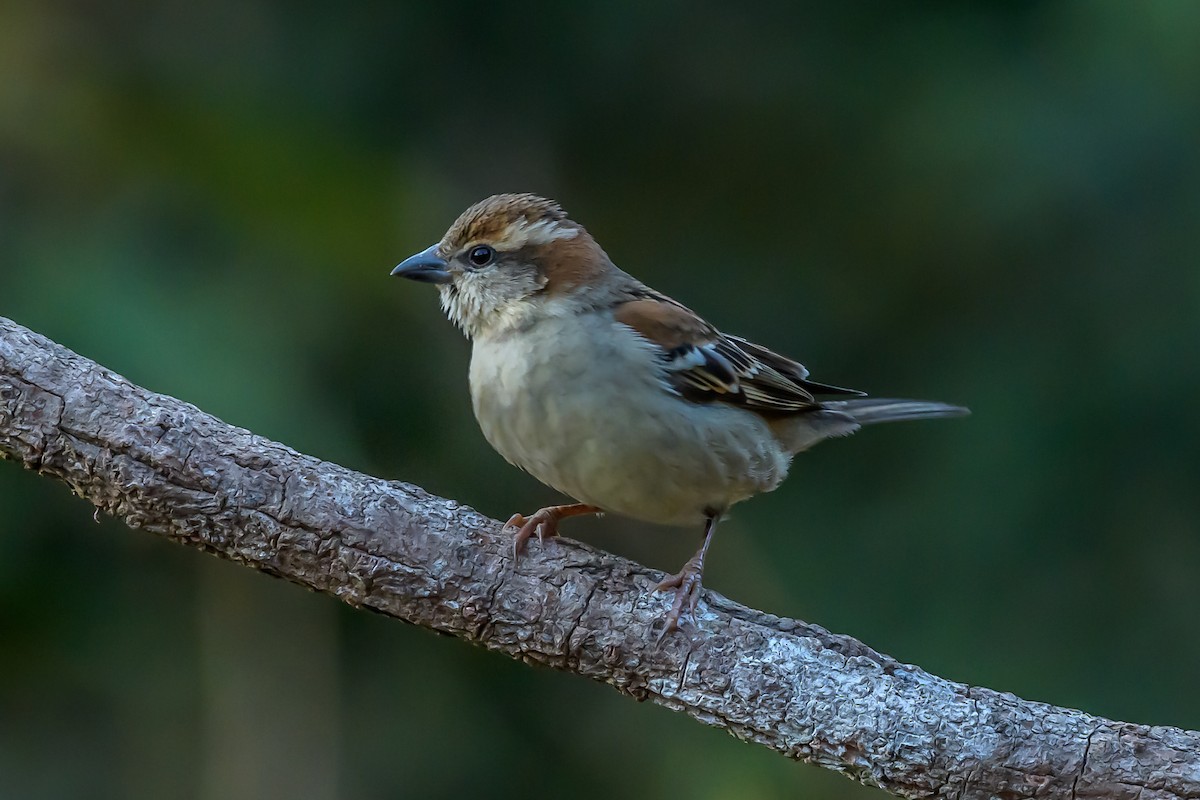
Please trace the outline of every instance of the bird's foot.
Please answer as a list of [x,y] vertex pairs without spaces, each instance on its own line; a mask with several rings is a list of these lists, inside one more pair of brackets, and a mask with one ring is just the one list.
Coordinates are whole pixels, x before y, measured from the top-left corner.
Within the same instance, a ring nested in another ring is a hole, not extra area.
[[656,585],[655,591],[675,590],[674,601],[664,620],[664,626],[659,637],[659,643],[672,632],[680,629],[680,619],[685,616],[695,622],[694,613],[702,592],[701,580],[703,568],[703,558],[694,557],[684,565],[680,572],[665,579]]
[[558,517],[552,513],[553,508],[544,508],[527,517],[519,513],[514,514],[504,526],[504,530],[515,530],[513,542],[513,552],[514,558],[518,558],[524,549],[528,541],[536,535],[540,545],[548,537],[554,537],[558,535],[557,530]]
[[575,515],[600,513],[600,508],[585,504],[569,504],[543,508],[528,517],[519,513],[513,515],[503,527],[504,531],[515,530],[513,545],[514,560],[519,558],[529,540],[536,535],[540,545],[547,539],[558,535],[558,524],[561,519]]

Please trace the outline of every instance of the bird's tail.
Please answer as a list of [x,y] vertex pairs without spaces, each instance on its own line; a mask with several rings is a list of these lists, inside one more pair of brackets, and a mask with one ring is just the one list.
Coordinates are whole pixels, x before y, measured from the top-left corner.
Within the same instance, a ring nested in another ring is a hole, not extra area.
[[794,454],[805,450],[825,439],[850,435],[864,425],[885,422],[963,416],[970,413],[967,408],[937,402],[901,399],[873,398],[864,397],[845,400],[822,401],[819,409],[769,422],[773,432],[788,451]]
[[964,416],[971,412],[967,408],[939,402],[902,399],[872,398],[859,398],[846,400],[825,401],[821,404],[824,409],[844,414],[860,425],[867,425],[885,422]]

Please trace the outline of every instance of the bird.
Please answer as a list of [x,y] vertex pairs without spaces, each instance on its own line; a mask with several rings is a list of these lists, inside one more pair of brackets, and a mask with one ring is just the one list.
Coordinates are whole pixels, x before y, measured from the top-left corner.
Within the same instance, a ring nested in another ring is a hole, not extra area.
[[874,423],[966,415],[967,408],[939,402],[868,397],[862,392],[812,381],[805,366],[746,339],[723,333],[692,310],[619,269],[591,235],[554,201],[528,192],[489,196],[465,210],[436,243],[399,263],[390,274],[438,286],[442,311],[471,341],[469,385],[474,414],[486,440],[506,460],[574,501],[511,516],[504,529],[513,532],[513,557],[519,557],[529,539],[557,536],[559,522],[569,517],[610,513],[646,522],[703,529],[702,545],[680,571],[657,584],[655,591],[675,590],[663,620],[662,636],[695,619],[706,558],[719,520],[737,503],[776,488],[786,478],[793,456],[826,439],[845,436]]

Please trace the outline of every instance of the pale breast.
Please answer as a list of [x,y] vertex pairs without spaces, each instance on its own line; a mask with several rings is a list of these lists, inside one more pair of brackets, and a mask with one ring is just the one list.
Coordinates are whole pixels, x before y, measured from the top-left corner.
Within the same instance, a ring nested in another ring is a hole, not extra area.
[[469,377],[475,414],[489,443],[505,458],[570,497],[629,517],[670,524],[698,524],[710,510],[718,512],[747,497],[775,488],[786,475],[789,459],[760,416],[727,405],[690,403],[669,391],[662,379],[660,363],[647,342],[604,312],[545,317],[529,330],[504,336],[475,338]]

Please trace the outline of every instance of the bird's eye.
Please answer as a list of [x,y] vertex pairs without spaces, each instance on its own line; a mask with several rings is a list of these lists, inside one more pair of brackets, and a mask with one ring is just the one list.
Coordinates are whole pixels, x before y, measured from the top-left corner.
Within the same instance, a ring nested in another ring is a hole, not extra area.
[[495,257],[495,251],[490,247],[486,245],[480,245],[471,249],[468,255],[468,259],[473,266],[478,267],[484,267],[492,263]]

